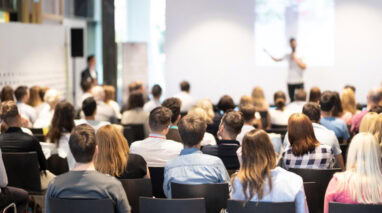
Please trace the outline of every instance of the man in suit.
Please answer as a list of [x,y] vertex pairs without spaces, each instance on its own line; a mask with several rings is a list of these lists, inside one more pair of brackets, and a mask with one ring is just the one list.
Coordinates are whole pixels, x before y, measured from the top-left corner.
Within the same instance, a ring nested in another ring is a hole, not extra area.
[[82,70],[81,77],[81,85],[86,81],[91,82],[94,84],[92,85],[97,85],[97,73],[95,69],[96,69],[96,60],[94,55],[90,55],[89,57],[88,55],[87,62],[88,66],[87,67],[83,72]]

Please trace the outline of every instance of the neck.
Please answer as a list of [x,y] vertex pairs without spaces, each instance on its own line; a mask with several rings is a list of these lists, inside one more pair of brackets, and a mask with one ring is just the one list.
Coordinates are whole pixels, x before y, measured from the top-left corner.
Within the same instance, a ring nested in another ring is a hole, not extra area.
[[236,137],[234,137],[230,135],[224,134],[226,135],[222,135],[222,140],[236,140]]
[[164,136],[167,135],[162,132],[158,132],[152,131],[151,134],[160,135],[166,137]]
[[193,148],[200,149],[200,143],[194,146],[189,146],[185,145],[184,148],[190,149]]
[[323,117],[332,117],[331,112],[327,112],[321,111],[322,118]]
[[85,116],[85,120],[95,120],[95,115],[91,115],[93,116]]
[[91,171],[95,170],[93,161],[92,161],[88,163],[76,163],[74,169],[73,167],[73,171]]

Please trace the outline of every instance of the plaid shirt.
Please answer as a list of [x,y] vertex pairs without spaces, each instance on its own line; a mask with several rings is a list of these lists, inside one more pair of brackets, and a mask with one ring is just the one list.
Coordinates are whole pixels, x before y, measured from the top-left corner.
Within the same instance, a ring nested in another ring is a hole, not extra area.
[[333,152],[330,146],[321,144],[315,148],[316,149],[311,152],[309,152],[301,156],[295,156],[292,152],[292,148],[291,146],[286,149],[283,154],[283,163],[284,167],[288,169],[290,168],[294,168],[317,169],[326,169],[333,168],[334,163],[335,161]]

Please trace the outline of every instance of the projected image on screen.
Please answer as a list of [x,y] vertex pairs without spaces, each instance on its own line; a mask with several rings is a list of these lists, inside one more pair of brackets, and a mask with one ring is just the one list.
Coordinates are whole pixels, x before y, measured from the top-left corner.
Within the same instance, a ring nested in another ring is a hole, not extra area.
[[280,58],[290,51],[288,40],[293,36],[297,41],[297,52],[309,66],[332,66],[334,62],[334,0],[256,0],[255,17],[255,61],[258,66],[283,66],[283,64],[275,63],[264,50],[265,50],[275,57]]

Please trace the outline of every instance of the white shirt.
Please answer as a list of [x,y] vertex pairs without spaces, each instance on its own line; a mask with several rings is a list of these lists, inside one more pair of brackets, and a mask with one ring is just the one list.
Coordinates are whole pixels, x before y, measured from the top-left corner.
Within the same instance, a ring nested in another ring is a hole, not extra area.
[[244,124],[239,135],[238,135],[236,139],[240,144],[241,146],[242,144],[242,142],[245,135],[247,133],[250,131],[255,129],[254,127],[250,125]]
[[143,112],[143,108],[136,108],[134,109],[128,110],[124,112],[123,111],[121,122],[122,125],[133,124],[144,124],[145,136],[148,136],[150,131],[148,123],[149,123],[149,113],[144,111]]
[[50,109],[50,107],[48,108],[44,108],[39,114],[37,119],[33,125],[34,128],[42,128],[49,127],[53,118],[54,113],[54,109]]
[[[292,60],[291,54],[286,54],[283,59],[287,60],[288,62],[287,84],[298,84],[303,83],[303,69],[301,69],[298,65],[295,60]],[[299,58],[301,58],[297,56],[297,55],[295,56]]]
[[108,103],[108,105],[112,107],[115,113],[117,118],[120,119],[121,119],[122,116],[121,111],[119,104],[115,101],[114,100],[110,100]]
[[37,115],[36,110],[32,107],[26,104],[21,102],[17,102],[17,106],[19,113],[28,119],[32,124],[36,121],[37,117]]
[[278,125],[285,125],[285,127],[288,123],[288,120],[290,116],[292,113],[288,110],[286,109],[282,111],[277,109],[272,109],[268,112],[270,112],[271,122],[271,124]]
[[164,167],[170,161],[178,156],[183,148],[183,146],[181,143],[166,139],[165,136],[154,134],[150,134],[149,137],[141,141],[137,141],[132,143],[130,149],[130,153],[137,154],[141,155],[147,163],[147,167]]
[[216,141],[215,137],[210,133],[206,132],[205,132],[204,136],[201,142],[201,146],[211,145],[215,145],[217,144]]
[[160,100],[155,99],[151,99],[153,100],[148,101],[144,106],[143,108],[145,112],[150,112],[155,108],[161,106],[161,104]]
[[306,104],[306,101],[295,101],[290,103],[289,103],[286,108],[285,110],[287,110],[290,114],[297,113],[302,113],[303,106]]
[[181,112],[188,112],[196,103],[195,99],[188,93],[183,91],[173,97],[179,98],[181,101]]
[[68,166],[69,166],[69,170],[72,170],[74,167],[76,162],[72,154],[70,149],[69,144],[70,133],[63,133],[59,140],[59,145],[57,151],[58,155],[62,158],[67,158]]
[[74,120],[76,126],[83,124],[87,124],[91,126],[95,131],[96,132],[97,132],[99,128],[103,126],[108,125],[111,123],[109,122],[103,121],[89,120],[82,119],[78,120]]

